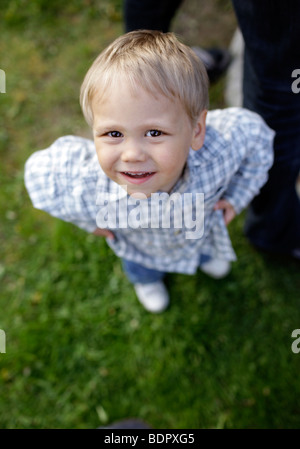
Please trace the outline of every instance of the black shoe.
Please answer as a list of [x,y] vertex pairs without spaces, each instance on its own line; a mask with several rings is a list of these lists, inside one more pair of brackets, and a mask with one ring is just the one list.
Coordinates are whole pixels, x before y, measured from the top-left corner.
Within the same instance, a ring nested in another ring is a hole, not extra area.
[[193,50],[202,61],[206,68],[210,82],[212,83],[217,81],[226,71],[232,59],[231,55],[227,50],[223,49],[214,48],[210,49],[204,49],[200,47],[192,47]]

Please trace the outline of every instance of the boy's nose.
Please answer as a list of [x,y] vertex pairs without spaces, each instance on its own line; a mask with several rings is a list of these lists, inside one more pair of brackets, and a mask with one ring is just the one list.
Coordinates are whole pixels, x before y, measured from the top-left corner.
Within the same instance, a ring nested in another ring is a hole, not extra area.
[[121,158],[123,162],[128,162],[143,161],[146,159],[146,155],[140,143],[132,140],[128,140],[128,142],[124,143],[124,145],[122,153]]

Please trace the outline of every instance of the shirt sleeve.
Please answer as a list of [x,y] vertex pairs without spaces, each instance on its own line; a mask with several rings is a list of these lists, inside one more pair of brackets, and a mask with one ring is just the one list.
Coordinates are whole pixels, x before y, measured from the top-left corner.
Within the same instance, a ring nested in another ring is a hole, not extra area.
[[268,178],[268,172],[273,163],[273,143],[275,132],[269,128],[261,117],[257,114],[247,110],[237,109],[232,118],[236,124],[232,125],[230,139],[231,139],[232,157],[229,159],[231,164],[231,174],[233,169],[234,171],[223,196],[234,208],[236,213],[240,213],[251,201],[259,192],[261,188],[266,182]]
[[96,199],[97,171],[96,167],[99,166],[92,141],[74,136],[66,136],[58,139],[47,149],[38,151],[31,155],[26,162],[25,167],[24,179],[26,188],[34,207],[41,210],[45,211],[53,216],[72,223],[81,228],[89,232],[93,231],[97,228],[96,221]]

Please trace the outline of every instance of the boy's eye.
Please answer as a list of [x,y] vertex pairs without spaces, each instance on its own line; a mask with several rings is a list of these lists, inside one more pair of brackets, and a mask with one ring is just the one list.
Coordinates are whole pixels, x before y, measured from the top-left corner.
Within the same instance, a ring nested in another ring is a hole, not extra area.
[[162,132],[158,130],[149,130],[146,134],[147,137],[158,137],[162,135]]
[[121,133],[118,131],[110,131],[112,132],[108,132],[107,135],[110,137],[117,138],[122,137],[122,133]]

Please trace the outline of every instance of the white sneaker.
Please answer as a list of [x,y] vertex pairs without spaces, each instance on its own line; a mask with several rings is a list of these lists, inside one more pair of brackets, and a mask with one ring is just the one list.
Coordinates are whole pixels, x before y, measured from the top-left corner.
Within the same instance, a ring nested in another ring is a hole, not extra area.
[[158,282],[144,284],[138,283],[134,285],[135,290],[138,298],[141,304],[150,312],[155,313],[159,313],[164,311],[168,307],[169,303],[169,295],[167,289],[162,281],[156,281]]
[[201,271],[210,276],[216,279],[220,279],[228,275],[231,270],[231,263],[225,260],[217,259],[212,259],[207,262],[202,264],[201,263],[200,269]]

